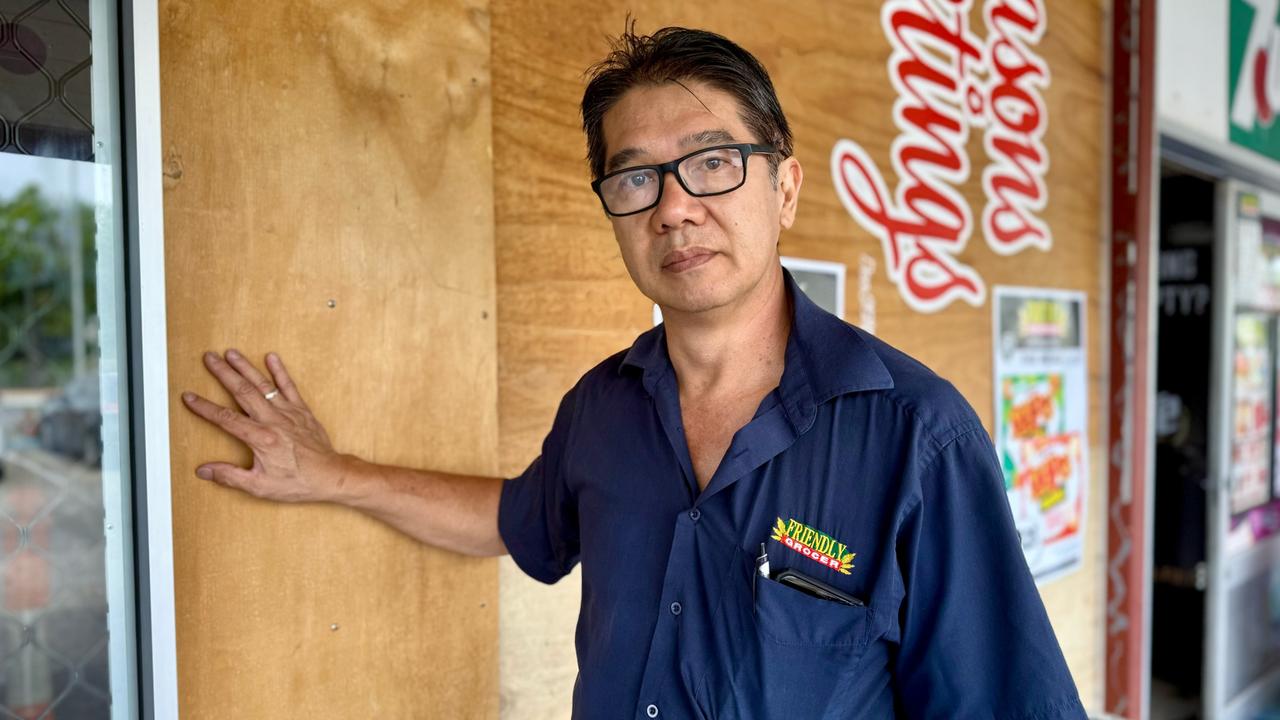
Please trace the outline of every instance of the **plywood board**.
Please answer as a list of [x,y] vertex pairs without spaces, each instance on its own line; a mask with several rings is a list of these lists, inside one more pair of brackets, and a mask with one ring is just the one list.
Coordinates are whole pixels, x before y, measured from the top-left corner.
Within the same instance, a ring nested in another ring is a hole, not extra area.
[[[516,474],[535,456],[561,394],[598,360],[626,346],[651,324],[650,303],[630,284],[607,221],[590,189],[578,108],[584,84],[582,72],[608,52],[607,37],[620,32],[629,11],[645,32],[666,25],[704,27],[725,34],[757,55],[769,69],[796,137],[796,154],[807,171],[796,227],[781,238],[782,254],[845,263],[850,270],[846,304],[851,321],[874,299],[877,334],[915,356],[955,383],[992,429],[991,307],[957,304],[931,315],[908,308],[886,276],[880,243],[850,217],[836,194],[829,167],[832,146],[841,138],[857,139],[881,168],[890,168],[889,147],[897,133],[891,114],[895,93],[886,68],[891,48],[880,25],[880,3],[790,2],[784,7],[760,0],[731,3],[619,2],[496,0],[493,4],[495,203],[499,323],[501,468]],[[1105,94],[1102,2],[1046,1],[1048,26],[1036,48],[1052,70],[1046,90],[1049,203],[1041,215],[1054,234],[1052,250],[998,256],[976,232],[959,258],[979,271],[987,284],[1036,285],[1082,290],[1088,294],[1091,481],[1085,568],[1041,590],[1086,706],[1100,708],[1102,693],[1104,583],[1102,392],[1101,198],[1104,186],[1103,114]],[[501,569],[503,717],[563,717],[571,693],[573,628],[577,613],[575,574],[551,590],[532,583],[508,562]],[[976,169],[960,191],[981,214],[982,135],[975,131],[966,147]],[[970,23],[982,33],[982,14],[975,9]]]
[[488,7],[484,0],[270,3],[164,0],[160,3],[169,359],[172,405],[172,476],[180,707],[183,718],[490,717],[497,715],[497,561],[468,559],[424,547],[352,511],[330,506],[287,506],[262,502],[194,478],[196,464],[215,459],[247,461],[247,451],[188,413],[176,398],[186,388],[227,402],[200,362],[201,351],[234,347],[258,359],[269,349],[280,352],[339,449],[379,462],[479,474],[497,473],[496,357]]

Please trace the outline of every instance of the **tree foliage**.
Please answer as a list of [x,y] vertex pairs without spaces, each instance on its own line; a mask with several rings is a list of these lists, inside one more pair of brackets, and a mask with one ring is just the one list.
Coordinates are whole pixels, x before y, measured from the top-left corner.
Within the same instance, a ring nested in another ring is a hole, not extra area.
[[[85,323],[92,325],[96,310],[95,233],[93,210],[88,204],[78,201],[59,207],[44,197],[36,185],[30,185],[10,198],[0,198],[0,387],[61,385],[71,378],[73,319],[71,300],[72,266],[68,248],[76,246],[81,254],[82,276],[77,280],[84,285]],[[73,243],[68,243],[67,232],[78,234]]]

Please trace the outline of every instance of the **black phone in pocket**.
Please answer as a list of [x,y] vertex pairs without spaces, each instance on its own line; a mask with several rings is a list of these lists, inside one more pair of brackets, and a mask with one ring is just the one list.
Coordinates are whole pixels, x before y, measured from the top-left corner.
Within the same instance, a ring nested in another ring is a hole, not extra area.
[[864,607],[865,603],[856,597],[819,580],[810,577],[791,569],[783,569],[775,576],[774,580],[799,591],[817,598],[856,607]]

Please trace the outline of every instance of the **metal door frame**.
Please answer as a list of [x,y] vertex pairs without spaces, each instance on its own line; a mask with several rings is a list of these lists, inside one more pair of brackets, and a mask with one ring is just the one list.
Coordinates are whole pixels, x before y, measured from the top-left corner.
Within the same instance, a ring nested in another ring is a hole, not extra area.
[[159,35],[157,0],[122,0],[119,23],[125,184],[125,224],[128,240],[127,277],[130,371],[130,435],[134,483],[134,514],[137,614],[137,665],[139,704],[135,717],[151,720],[178,720],[178,698],[170,478],[169,387],[167,369],[167,337],[164,256]]

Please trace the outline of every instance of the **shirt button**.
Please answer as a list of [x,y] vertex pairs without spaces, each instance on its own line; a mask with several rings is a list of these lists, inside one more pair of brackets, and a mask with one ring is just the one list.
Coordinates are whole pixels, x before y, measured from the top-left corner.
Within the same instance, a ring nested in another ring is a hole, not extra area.
[[694,508],[689,511],[688,515],[692,522],[697,522],[699,519],[701,514],[699,509]]
[[670,606],[670,611],[672,614],[677,616],[681,614],[682,610],[682,605],[678,602],[672,602]]
[[650,718],[656,718],[658,715],[658,710],[657,705],[651,704],[646,707],[646,715]]

